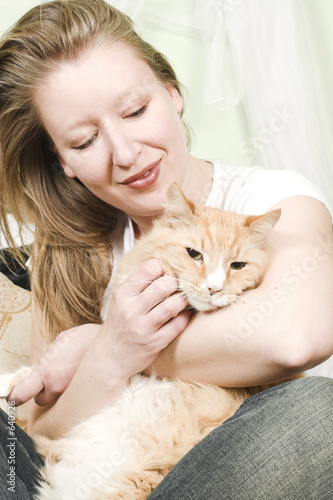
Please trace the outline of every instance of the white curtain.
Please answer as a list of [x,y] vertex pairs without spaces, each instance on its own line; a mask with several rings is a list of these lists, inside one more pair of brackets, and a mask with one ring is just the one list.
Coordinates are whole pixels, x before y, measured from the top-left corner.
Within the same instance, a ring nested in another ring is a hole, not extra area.
[[[253,162],[272,169],[290,168],[304,175],[316,183],[324,191],[333,211],[333,174],[332,155],[328,146],[332,143],[333,131],[332,120],[328,113],[328,105],[321,84],[307,16],[305,0],[208,0],[183,0],[176,3],[168,0],[168,15],[164,15],[166,0],[112,0],[111,3],[125,12],[136,21],[139,15],[158,26],[193,36],[201,36],[205,55],[205,83],[203,91],[207,105],[213,105],[222,112],[243,103],[251,134],[240,146]],[[191,10],[197,13],[195,21],[190,14],[186,22],[186,14]]]
[[[321,84],[320,71],[318,67],[313,34],[307,8],[310,0],[111,0],[110,3],[129,15],[134,21],[145,20],[157,30],[161,27],[165,30],[201,41],[204,54],[203,61],[205,78],[202,91],[207,106],[212,106],[222,114],[242,104],[246,114],[250,135],[245,137],[239,145],[243,157],[249,157],[251,163],[277,169],[290,168],[313,180],[324,192],[333,212],[333,110],[329,110],[326,96]],[[217,141],[224,141],[223,137],[217,137]],[[5,244],[0,237],[0,246]],[[40,0],[30,2],[37,5]],[[25,236],[28,241],[33,237]]]
[[[328,146],[332,144],[333,130],[323,89],[320,83],[319,72],[310,38],[311,34],[306,13],[306,2],[291,0],[200,0],[203,23],[203,33],[206,49],[206,103],[212,103],[223,111],[243,101],[252,136],[242,143],[243,151],[252,154],[254,160],[267,167],[276,169],[290,168],[306,176],[323,189],[333,209],[333,167]],[[232,87],[224,75],[233,72]]]

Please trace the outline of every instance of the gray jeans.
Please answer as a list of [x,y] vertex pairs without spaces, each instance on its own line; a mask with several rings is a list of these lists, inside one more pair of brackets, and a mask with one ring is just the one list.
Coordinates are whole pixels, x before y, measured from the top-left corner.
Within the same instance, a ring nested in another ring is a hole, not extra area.
[[[326,500],[332,500],[333,484],[333,380],[319,377],[312,377],[295,381],[275,387],[249,398],[229,420],[212,432],[188,453],[174,468],[150,496],[149,500]],[[35,451],[31,440],[21,429],[16,429],[15,472],[15,492],[10,491],[8,481],[10,450],[8,446],[8,417],[0,411],[0,472],[1,476],[0,500],[25,500],[33,497],[34,487],[42,461]]]
[[11,418],[0,409],[0,500],[20,500],[33,498],[33,494],[35,491],[35,485],[39,478],[39,471],[43,464],[41,457],[36,453],[33,441],[25,432],[13,423]]
[[235,414],[221,426],[213,431],[194,448],[178,463],[149,497],[149,500],[323,500],[333,500],[333,380],[320,377],[309,377],[275,387],[247,399]]

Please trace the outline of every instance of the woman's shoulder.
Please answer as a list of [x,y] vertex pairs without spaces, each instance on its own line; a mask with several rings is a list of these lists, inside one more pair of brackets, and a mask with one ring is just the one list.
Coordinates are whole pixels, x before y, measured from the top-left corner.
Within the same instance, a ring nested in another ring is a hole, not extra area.
[[214,160],[214,175],[212,188],[209,196],[207,200],[207,206],[212,206],[240,213],[249,214],[260,214],[265,212],[277,203],[287,198],[295,196],[307,196],[315,198],[322,202],[328,207],[328,203],[320,189],[312,182],[304,176],[290,169],[270,170],[260,166],[253,166],[253,167],[234,165],[227,165]]

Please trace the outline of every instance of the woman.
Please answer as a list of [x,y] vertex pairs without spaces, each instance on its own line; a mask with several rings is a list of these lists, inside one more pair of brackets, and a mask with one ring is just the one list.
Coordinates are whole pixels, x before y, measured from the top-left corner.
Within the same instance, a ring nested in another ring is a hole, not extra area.
[[[5,217],[10,210],[21,225],[35,224],[36,232],[31,267],[33,303],[32,362],[38,364],[32,375],[14,389],[9,398],[19,404],[36,396],[29,406],[29,433],[42,433],[55,438],[117,398],[133,374],[153,368],[163,375],[215,383],[225,386],[245,386],[279,381],[320,363],[333,353],[332,324],[333,271],[331,219],[320,192],[304,179],[290,172],[267,172],[262,169],[229,168],[194,158],[188,151],[188,137],[181,120],[183,101],[179,82],[166,59],[134,33],[129,19],[101,0],[56,0],[29,11],[5,37],[0,46],[1,201],[2,229],[12,243]],[[280,386],[248,400],[231,420],[202,442],[171,472],[150,498],[324,498],[333,481],[328,471],[332,460],[331,432],[332,382],[328,379],[309,379]],[[150,229],[153,219],[162,213],[167,187],[176,180],[190,200],[248,213],[282,207],[282,215],[272,240],[272,261],[262,285],[246,295],[255,306],[256,316],[242,305],[239,317],[224,309],[208,316],[198,314],[190,320],[183,297],[175,295],[177,280],[164,274],[159,261],[148,261],[130,276],[138,283],[135,287],[124,284],[111,296],[106,289],[118,255]],[[15,471],[22,481],[18,498],[29,498],[42,460],[31,451],[31,440],[20,432],[19,441],[23,447],[21,467]],[[325,447],[314,471],[311,460],[314,441]],[[308,258],[315,260],[316,272],[303,270]],[[289,472],[297,461],[299,470],[290,478]],[[2,470],[9,466],[2,456]]]

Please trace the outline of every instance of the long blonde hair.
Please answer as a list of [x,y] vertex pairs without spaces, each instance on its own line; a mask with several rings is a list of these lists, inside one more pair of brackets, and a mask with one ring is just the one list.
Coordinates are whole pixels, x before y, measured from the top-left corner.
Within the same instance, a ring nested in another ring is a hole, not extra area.
[[34,300],[42,314],[42,331],[47,341],[52,341],[61,331],[86,322],[100,323],[101,300],[112,271],[110,257],[112,253],[111,236],[119,214],[113,207],[100,200],[76,179],[69,179],[63,172],[51,142],[41,124],[34,102],[36,91],[62,60],[74,60],[84,51],[99,43],[120,41],[134,48],[138,56],[147,62],[157,78],[164,84],[171,84],[181,93],[181,87],[171,66],[165,57],[146,42],[135,32],[132,22],[128,17],[102,0],[54,0],[34,8],[22,17],[3,38],[0,45],[0,227],[7,240],[9,246],[15,253],[15,245],[7,221],[8,212],[14,216],[21,230],[30,225],[35,226],[35,238],[33,248],[31,281]]

